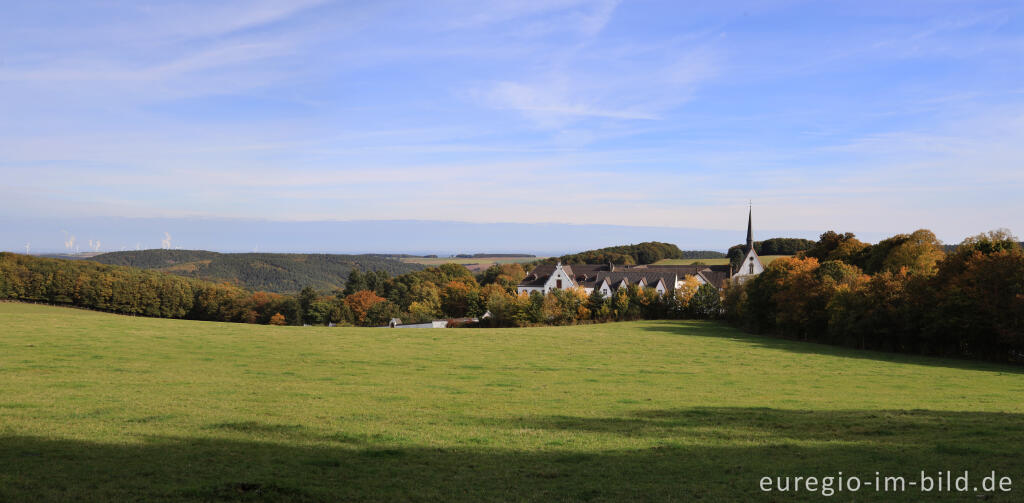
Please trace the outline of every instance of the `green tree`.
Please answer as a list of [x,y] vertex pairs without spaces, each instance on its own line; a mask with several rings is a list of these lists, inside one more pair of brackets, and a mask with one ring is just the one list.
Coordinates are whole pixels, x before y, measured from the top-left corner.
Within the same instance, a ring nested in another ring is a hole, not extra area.
[[317,317],[312,312],[312,306],[317,300],[319,296],[318,292],[310,286],[305,286],[300,292],[298,296],[298,300],[300,308],[301,322],[302,323],[318,324],[312,320]]
[[697,290],[689,304],[689,309],[692,314],[698,318],[711,319],[719,317],[721,313],[721,304],[720,295],[718,289],[709,284],[702,284]]
[[345,287],[343,291],[344,296],[347,297],[357,292],[370,289],[365,275],[358,269],[353,268],[348,277],[345,283]]

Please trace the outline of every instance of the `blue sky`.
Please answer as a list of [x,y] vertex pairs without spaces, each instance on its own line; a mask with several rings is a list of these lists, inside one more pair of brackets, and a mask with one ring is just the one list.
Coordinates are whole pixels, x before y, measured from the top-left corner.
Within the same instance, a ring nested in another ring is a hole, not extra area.
[[[748,199],[764,228],[891,234],[929,227],[947,242],[996,227],[1020,227],[1024,168],[1024,6],[1019,2],[703,2],[527,1],[345,2],[340,1],[106,2],[3,2],[0,33],[0,218],[47,218],[55,247],[62,243],[61,219],[96,217],[259,219],[282,221],[387,220],[594,224],[743,230]],[[96,232],[91,239],[135,243],[135,239]],[[25,238],[9,227],[0,240],[20,244]]]

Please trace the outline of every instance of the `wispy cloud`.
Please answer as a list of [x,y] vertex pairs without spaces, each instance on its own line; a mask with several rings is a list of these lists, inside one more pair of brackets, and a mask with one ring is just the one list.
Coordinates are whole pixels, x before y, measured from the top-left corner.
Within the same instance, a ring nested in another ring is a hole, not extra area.
[[73,63],[66,66],[60,64],[41,68],[20,70],[12,69],[0,70],[0,81],[29,81],[50,83],[68,81],[82,82],[87,81],[105,82],[146,83],[175,78],[191,73],[224,68],[282,55],[288,53],[288,48],[282,45],[267,43],[245,43],[218,46],[182,56],[163,63],[139,68],[130,68],[115,66],[108,62],[96,62],[89,64]]
[[598,104],[574,100],[566,82],[557,83],[528,85],[514,82],[497,82],[485,95],[485,99],[496,108],[516,110],[523,113],[545,126],[563,126],[567,120],[579,117],[595,117],[619,119],[634,119],[651,120],[659,118],[652,113],[633,109],[615,109],[603,108]]
[[696,90],[718,74],[711,51],[704,47],[680,48],[669,58],[638,65],[630,60],[637,50],[621,52],[618,60],[610,59],[599,62],[602,66],[620,70],[618,74],[608,74],[608,68],[594,67],[591,61],[592,55],[573,52],[573,58],[558,64],[545,75],[539,75],[528,81],[496,81],[472,93],[482,104],[496,109],[518,111],[543,128],[561,128],[580,119],[659,120],[667,112],[691,100]]

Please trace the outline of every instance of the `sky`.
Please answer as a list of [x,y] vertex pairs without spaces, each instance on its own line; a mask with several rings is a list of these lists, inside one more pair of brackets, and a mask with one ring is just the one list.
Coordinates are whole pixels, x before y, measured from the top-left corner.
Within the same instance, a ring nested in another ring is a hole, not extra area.
[[[742,241],[750,201],[759,227],[809,236],[831,229],[878,237],[928,227],[947,243],[1000,226],[1024,233],[1024,5],[1019,2],[872,1],[631,2],[602,0],[371,2],[317,0],[193,2],[0,0],[0,222],[0,249],[65,249],[69,236],[106,243],[101,249],[163,246],[165,231],[197,248],[252,248],[256,237],[225,244],[188,235],[189,222],[214,222],[226,230],[239,221],[324,223],[376,221],[592,225],[706,231],[735,230],[738,238],[706,242],[721,249]],[[263,248],[319,250],[314,232],[296,241],[263,242]],[[158,227],[114,225],[116,219],[140,219]],[[372,248],[380,236],[365,231],[359,248]],[[522,242],[523,250],[550,250],[545,242]],[[620,244],[626,237],[609,232],[606,245]],[[436,249],[413,241],[407,249]]]

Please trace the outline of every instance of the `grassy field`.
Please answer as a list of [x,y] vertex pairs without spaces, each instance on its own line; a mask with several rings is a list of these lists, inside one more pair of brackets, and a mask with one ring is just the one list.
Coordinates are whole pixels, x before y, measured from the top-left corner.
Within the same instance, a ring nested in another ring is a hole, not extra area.
[[[697,262],[701,262],[707,265],[729,265],[729,258],[711,258],[709,259],[664,259],[656,262],[656,265],[690,265]],[[768,255],[766,256],[760,256],[762,263],[766,265],[779,258],[791,256],[789,255]]]
[[[990,501],[1018,501],[1024,485],[1024,375],[1018,367],[866,352],[747,335],[713,322],[654,321],[554,328],[414,330],[278,327],[137,318],[43,306],[0,302],[0,501],[525,501],[818,501],[825,498],[808,492],[765,495],[757,489],[761,476],[790,475],[905,475],[915,481],[920,470],[971,470],[973,484],[990,471],[1013,477],[1013,493],[992,495]],[[935,494],[862,491],[835,495],[839,501],[935,500]],[[946,495],[952,501],[977,501],[975,493]]]

